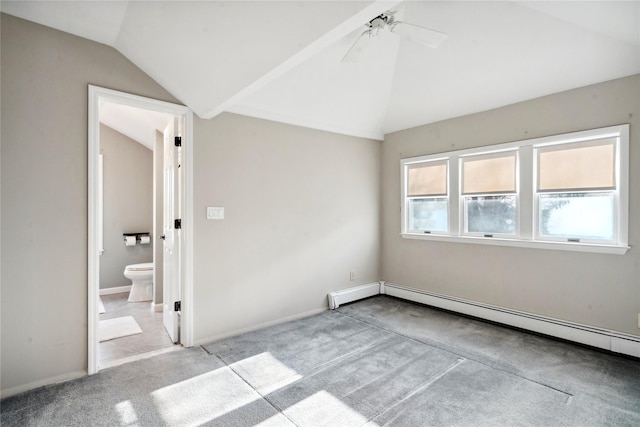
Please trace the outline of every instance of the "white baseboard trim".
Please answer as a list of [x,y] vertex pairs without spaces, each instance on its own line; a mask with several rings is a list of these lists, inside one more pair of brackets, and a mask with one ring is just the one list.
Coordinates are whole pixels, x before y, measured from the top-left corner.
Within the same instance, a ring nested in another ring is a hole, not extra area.
[[99,290],[99,295],[106,295],[115,294],[119,293],[130,292],[131,288],[131,284],[127,286],[114,287],[108,288],[104,288]]
[[328,297],[329,309],[337,309],[341,304],[352,302],[361,299],[377,295],[381,293],[381,283],[379,282],[372,283],[350,288],[345,289],[329,293]]
[[[623,354],[640,357],[640,336],[631,335],[581,324],[566,321],[477,302],[424,291],[387,282],[379,282],[379,293],[448,310],[523,329]],[[354,301],[371,295],[361,296],[364,292],[359,286],[329,294],[330,302],[333,294],[337,294],[338,304],[332,308],[337,308],[339,304]],[[368,291],[373,291],[373,285]]]
[[221,334],[216,335],[205,338],[195,340],[194,345],[203,345],[219,340],[265,328],[271,326],[311,316],[327,311],[327,308],[321,308],[281,318],[276,320],[263,323],[246,328],[244,328]]
[[64,382],[87,376],[88,375],[86,371],[76,371],[57,376],[47,378],[21,385],[0,390],[0,397],[2,399],[42,387],[50,385]]
[[163,310],[163,303],[152,303],[152,308],[154,312],[162,312]]

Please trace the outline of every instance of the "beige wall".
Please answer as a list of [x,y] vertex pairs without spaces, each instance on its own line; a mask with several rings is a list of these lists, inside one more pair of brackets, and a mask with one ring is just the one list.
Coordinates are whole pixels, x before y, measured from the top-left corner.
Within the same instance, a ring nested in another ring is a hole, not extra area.
[[174,98],[134,65],[112,48],[2,14],[1,31],[1,62],[2,216],[1,326],[2,330],[1,371],[2,390],[26,387],[80,375],[87,370],[87,145],[88,83],[175,103]]
[[126,265],[153,261],[153,248],[151,244],[126,247],[123,241],[123,233],[134,232],[148,232],[153,238],[153,152],[143,145],[107,126],[100,124],[100,146],[104,164],[104,251],[100,258],[100,289],[131,285],[131,281],[123,276]]
[[[379,250],[379,188],[380,142],[335,134],[230,114],[224,114],[208,121],[197,120],[195,125],[194,174],[195,256],[194,260],[195,342],[326,308],[328,292],[378,280]],[[225,207],[225,220],[206,220],[206,206]],[[349,281],[350,271],[356,271],[356,281]]]
[[[640,307],[639,244],[640,184],[640,75],[548,96],[490,111],[423,126],[387,135],[383,145],[382,187],[383,247],[381,279],[410,287],[637,335]],[[629,243],[632,248],[624,255],[611,255],[414,240],[402,239],[400,235],[400,159],[415,156],[501,143],[620,124],[630,123],[630,202]]]

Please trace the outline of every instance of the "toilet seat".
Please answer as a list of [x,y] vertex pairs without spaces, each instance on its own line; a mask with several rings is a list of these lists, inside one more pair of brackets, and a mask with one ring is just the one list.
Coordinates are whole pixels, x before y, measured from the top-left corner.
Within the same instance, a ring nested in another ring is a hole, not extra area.
[[139,263],[141,264],[137,264],[127,265],[126,270],[131,271],[147,271],[155,269],[153,263]]

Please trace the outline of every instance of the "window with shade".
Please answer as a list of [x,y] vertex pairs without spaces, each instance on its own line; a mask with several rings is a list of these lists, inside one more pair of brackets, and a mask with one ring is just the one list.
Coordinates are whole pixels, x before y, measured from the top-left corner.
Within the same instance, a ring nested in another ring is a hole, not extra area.
[[464,234],[480,234],[487,237],[492,237],[497,234],[515,235],[517,230],[517,181],[516,177],[517,159],[517,151],[465,156],[460,159],[462,179],[461,191],[462,197],[464,228]]
[[402,159],[402,237],[500,245],[623,254],[628,250],[628,176],[629,124],[477,148]]
[[423,162],[413,165],[409,165],[407,171],[408,226],[409,230],[427,233],[448,233],[448,214],[449,210],[448,191],[448,159]]
[[617,138],[604,138],[588,141],[536,147],[537,173],[536,190],[538,237],[542,239],[563,240],[575,242],[596,241],[612,242],[616,240],[616,154]]

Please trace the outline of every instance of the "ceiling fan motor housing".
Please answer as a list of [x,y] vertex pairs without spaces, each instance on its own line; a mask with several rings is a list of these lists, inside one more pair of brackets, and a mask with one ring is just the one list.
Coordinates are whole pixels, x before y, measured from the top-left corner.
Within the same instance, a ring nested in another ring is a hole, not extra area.
[[382,14],[378,16],[369,21],[369,28],[373,30],[379,30],[384,28],[389,22],[389,18],[386,14]]

